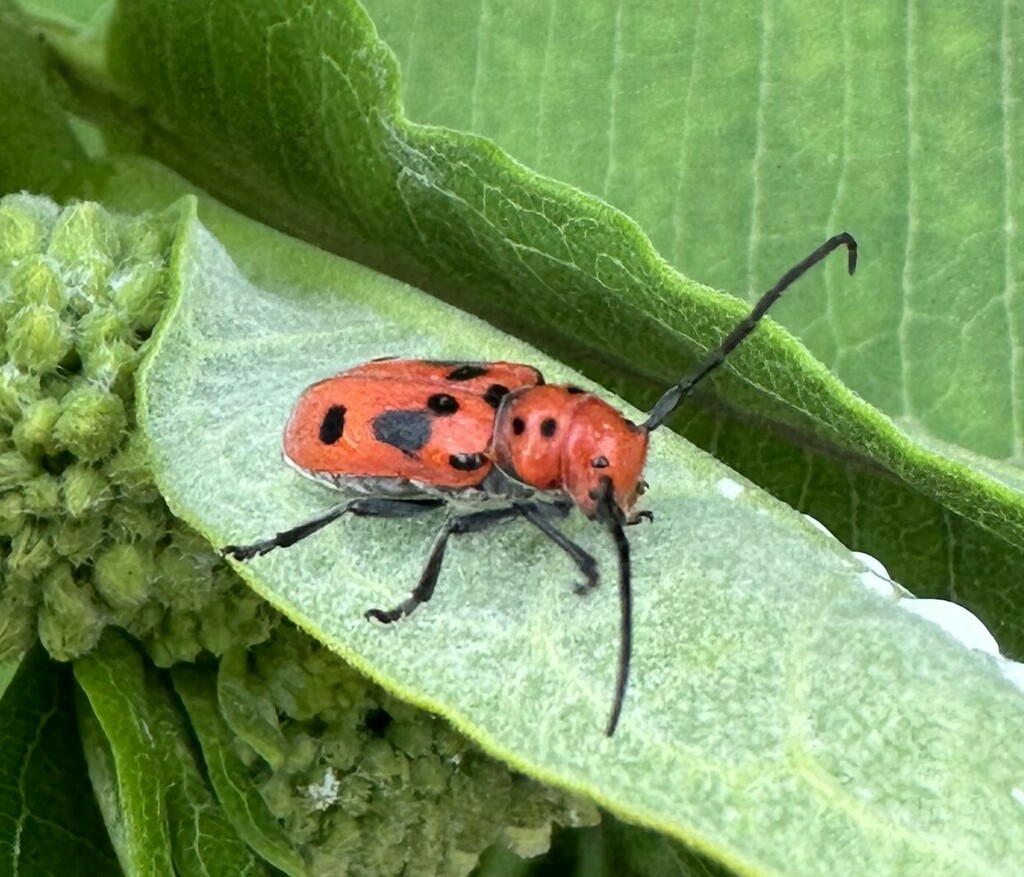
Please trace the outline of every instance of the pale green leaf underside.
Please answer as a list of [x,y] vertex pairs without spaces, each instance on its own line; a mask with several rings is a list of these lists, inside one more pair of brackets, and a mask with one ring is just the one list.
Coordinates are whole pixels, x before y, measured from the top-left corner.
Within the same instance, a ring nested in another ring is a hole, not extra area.
[[825,235],[849,228],[863,244],[862,280],[855,293],[835,282],[775,313],[845,383],[909,427],[994,457],[1024,461],[1024,253],[1020,229],[1024,219],[1024,66],[1017,62],[1024,44],[1024,11],[1019,4],[849,2],[780,0],[726,6],[695,0],[680,3],[594,4],[582,0],[501,8],[488,0],[460,0],[436,16],[414,0],[365,0],[368,11],[402,66],[406,112],[413,120],[483,134],[533,169],[597,194],[638,221],[663,255],[686,275],[739,295],[751,296],[772,282],[786,262]]
[[[588,793],[615,812],[682,837],[745,873],[791,875],[833,873],[1008,874],[1024,854],[1024,822],[1014,790],[1024,782],[1023,701],[988,660],[957,645],[934,628],[863,588],[857,562],[786,507],[750,487],[731,502],[718,489],[729,470],[668,432],[657,435],[648,471],[657,523],[633,531],[637,638],[632,682],[618,735],[610,741],[601,734],[609,708],[617,648],[618,601],[611,580],[588,600],[572,594],[570,564],[531,530],[517,525],[454,543],[433,602],[402,623],[385,629],[362,619],[365,608],[393,605],[415,584],[437,521],[344,521],[299,545],[239,567],[254,587],[342,655],[405,698],[443,713],[490,750],[536,776]],[[280,430],[299,391],[313,380],[380,355],[531,361],[554,380],[581,379],[524,345],[405,286],[222,214],[215,224],[261,281],[258,288],[243,277],[217,241],[197,224],[179,242],[175,258],[177,298],[155,344],[140,386],[143,424],[153,444],[158,479],[173,509],[217,543],[248,541],[304,520],[338,499],[334,492],[300,478],[280,461]],[[575,518],[567,530],[614,569],[603,534]]]

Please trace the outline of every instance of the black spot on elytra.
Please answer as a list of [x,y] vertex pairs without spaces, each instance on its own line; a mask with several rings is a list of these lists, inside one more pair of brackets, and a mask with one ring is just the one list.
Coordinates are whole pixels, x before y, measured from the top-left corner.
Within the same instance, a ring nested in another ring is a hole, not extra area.
[[446,416],[456,413],[459,409],[459,403],[455,398],[448,394],[441,393],[430,396],[427,401],[427,407],[436,414]]
[[606,468],[610,465],[608,459],[602,455],[594,458],[591,462],[591,467],[599,469]]
[[512,422],[512,430],[515,435],[520,435],[524,432],[525,428],[525,423],[523,419],[519,417],[515,417]]
[[446,376],[448,380],[455,381],[464,381],[485,375],[488,371],[487,367],[482,365],[464,364],[453,370]]
[[544,419],[540,425],[540,432],[543,437],[550,438],[554,436],[557,429],[557,421],[553,418],[549,417],[549,418]]
[[473,471],[480,468],[486,463],[487,459],[482,453],[457,453],[449,456],[449,465],[453,468],[460,471]]
[[411,456],[421,449],[429,440],[431,433],[431,423],[429,415],[424,410],[388,410],[373,418],[372,425],[374,436],[378,441],[390,445]]
[[567,393],[575,395],[576,394],[580,394],[586,392],[585,390],[577,386],[573,385],[566,386]]
[[509,393],[509,388],[499,384],[492,384],[487,390],[484,395],[484,399],[492,408],[497,409],[499,406],[503,397]]
[[324,444],[335,444],[342,436],[344,431],[346,408],[340,405],[333,405],[326,412],[320,425],[319,432],[319,439]]

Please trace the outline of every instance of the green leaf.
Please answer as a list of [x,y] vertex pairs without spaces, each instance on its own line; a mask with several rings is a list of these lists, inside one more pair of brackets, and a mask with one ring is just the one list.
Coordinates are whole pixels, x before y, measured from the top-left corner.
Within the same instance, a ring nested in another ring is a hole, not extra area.
[[138,655],[117,636],[109,634],[101,642],[102,651],[75,662],[75,677],[89,702],[82,704],[80,725],[93,780],[111,836],[125,872],[131,877],[174,875],[162,762],[173,742],[163,736],[152,736],[149,731],[143,665]]
[[234,736],[218,710],[216,670],[211,667],[200,668],[183,665],[173,671],[174,686],[187,711],[191,726],[200,744],[208,776],[224,814],[241,837],[266,860],[292,877],[305,877],[309,872],[301,857],[291,845],[280,824],[276,821],[251,781],[246,767],[234,749]]
[[[117,5],[109,37],[110,82],[85,69],[74,83],[81,102],[109,116],[114,92],[126,127],[143,127],[147,149],[248,214],[429,289],[558,354],[645,403],[732,326],[744,311],[739,304],[682,278],[662,262],[634,222],[592,198],[529,172],[480,138],[409,124],[399,111],[397,69],[359,5],[348,3],[221,3],[214,9],[127,0]],[[618,13],[627,41],[672,33],[661,11],[654,26],[639,13],[593,11],[593,27],[566,26],[559,7],[549,19],[577,40],[606,40],[599,52],[571,49],[543,77],[555,110],[540,117],[565,122],[562,134],[545,134],[538,155],[560,154],[583,170],[602,161],[600,177],[616,182],[620,166],[629,179],[620,188],[685,215],[671,253],[715,253],[710,263],[732,290],[753,293],[847,219],[863,239],[862,275],[851,283],[837,264],[804,282],[799,302],[783,305],[784,314],[836,315],[816,322],[852,339],[842,370],[875,399],[889,398],[871,387],[901,386],[903,372],[933,382],[935,349],[960,368],[964,350],[918,340],[919,314],[936,309],[920,281],[918,251],[934,238],[939,270],[945,258],[970,273],[978,261],[961,257],[957,232],[927,233],[919,217],[909,277],[917,295],[905,319],[891,279],[903,277],[902,201],[875,212],[878,185],[822,185],[819,171],[836,163],[831,151],[817,162],[797,135],[807,129],[814,144],[850,142],[841,179],[876,168],[875,130],[852,97],[856,120],[829,134],[821,104],[869,88],[875,65],[857,63],[823,85],[819,69],[794,91],[809,109],[795,113],[790,102],[765,102],[761,126],[784,124],[771,167],[759,157],[760,194],[751,212],[748,172],[756,151],[757,112],[738,113],[727,103],[687,130],[716,140],[681,157],[696,196],[676,185],[681,135],[660,117],[636,119],[644,106],[628,88],[618,95],[614,173],[607,173],[607,125],[592,101],[580,111],[602,129],[585,137],[560,70],[583,57],[607,61]],[[715,381],[717,418],[697,424],[688,432],[750,477],[821,518],[854,547],[878,553],[917,593],[956,596],[985,617],[1010,653],[1024,655],[1024,594],[1010,571],[1024,561],[1024,512],[1019,477],[999,477],[971,456],[928,437],[932,409],[913,409],[903,432],[853,396],[781,332],[767,324],[735,355],[732,368]],[[762,85],[778,98],[790,92],[766,78],[750,81],[750,55],[762,45],[759,21],[724,15],[712,25],[705,10],[699,19],[720,40],[741,38],[737,69],[716,59],[733,56],[732,46],[690,56],[690,40],[671,41],[670,68],[655,75],[661,43],[627,52],[655,99],[683,93],[672,78],[682,57],[693,106],[706,111],[727,83],[734,98],[755,101]],[[803,51],[780,54],[788,64],[836,62],[817,53],[821,32],[851,28],[846,63],[874,39],[886,12],[880,1],[843,15],[792,13],[789,3],[767,11],[765,42],[785,23],[787,41]],[[974,412],[995,397],[957,382],[950,398],[971,397],[973,405],[957,405],[955,419],[981,423],[1001,416],[1007,405],[988,405],[986,418]],[[905,331],[927,355],[925,366],[892,361],[892,333]],[[972,332],[989,325],[1005,299],[989,295],[987,310],[968,295]],[[528,55],[502,54],[517,90],[537,72]],[[460,20],[491,36],[488,11],[466,3]],[[523,15],[512,35],[545,32],[547,13]],[[500,112],[513,120],[525,102],[505,92]],[[383,6],[375,6],[397,45],[404,32]],[[596,90],[619,79],[579,66]],[[964,348],[987,357],[998,347],[982,339]],[[432,96],[465,93],[430,80]],[[461,78],[443,63],[429,62],[438,77]],[[761,214],[769,203],[787,205],[778,219]],[[670,23],[684,28],[694,19],[684,9]],[[401,13],[415,34],[424,16]],[[928,401],[935,393],[907,386],[913,398]],[[987,240],[966,229],[970,251]],[[736,264],[741,277],[721,273],[721,266]],[[881,165],[891,175],[901,151]],[[816,349],[830,363],[840,359],[817,344]],[[722,243],[703,246],[721,227]],[[1002,256],[985,264],[1014,265]],[[899,199],[900,186],[881,187]],[[532,115],[520,128],[536,130]]]
[[[517,526],[455,543],[433,602],[402,623],[385,629],[363,620],[364,609],[399,602],[415,582],[438,521],[347,520],[296,546],[238,567],[253,587],[352,663],[408,700],[442,713],[491,752],[538,778],[587,794],[616,813],[674,836],[746,873],[798,875],[828,873],[1010,874],[1024,852],[1019,786],[1024,776],[1024,698],[1000,676],[999,666],[863,585],[863,566],[786,507],[749,487],[732,500],[730,471],[666,432],[655,440],[648,471],[657,524],[633,532],[637,632],[632,684],[618,735],[602,737],[615,673],[618,608],[612,581],[585,601],[572,593],[570,564],[533,532]],[[178,236],[173,261],[175,296],[140,378],[140,417],[152,443],[156,475],[173,510],[217,544],[246,541],[301,522],[337,500],[332,491],[302,479],[279,462],[280,430],[300,389],[334,370],[383,354],[536,362],[551,380],[587,382],[535,351],[409,288],[209,206],[204,214],[244,266],[244,274],[203,226],[193,223]],[[614,570],[603,535],[574,518],[566,530]]]
[[0,143],[0,194],[29,189],[38,192],[55,190],[76,161],[84,156],[46,80],[43,53],[37,39],[29,31],[23,18],[9,0],[0,0]]
[[188,732],[166,686],[125,639],[108,632],[95,653],[74,663],[75,677],[85,693],[92,713],[86,715],[82,729],[91,769],[110,832],[126,872],[130,875],[175,875],[201,877],[208,875],[267,875],[270,869],[239,839],[203,781],[191,753]]
[[39,646],[23,656],[13,679],[0,698],[0,874],[12,877],[46,877],[58,873],[69,877],[119,874],[117,864],[89,786],[81,746],[77,737],[69,676],[66,669],[51,662]]
[[624,7],[575,0],[507,15],[478,2],[457,3],[445,17],[425,15],[412,0],[366,0],[366,8],[405,72],[404,109],[413,120],[486,135],[529,167],[598,195],[639,221],[663,256],[693,278],[749,297],[772,281],[785,261],[821,236],[849,227],[864,245],[863,280],[855,294],[833,282],[820,295],[779,307],[780,318],[847,384],[916,431],[1020,464],[1024,417],[1016,359],[1023,345],[1018,289],[1024,266],[1019,227],[1024,215],[1020,177],[1023,71],[1014,61],[1024,38],[1024,14],[1012,3],[983,8],[968,2],[895,6],[878,0],[852,5],[835,0],[809,6],[792,0],[722,10],[702,2]]
[[88,24],[105,4],[106,0],[32,0],[20,4],[35,17],[65,24],[69,26]]
[[17,658],[0,662],[0,698],[2,698],[4,692],[16,673],[20,664],[23,659],[23,655]]

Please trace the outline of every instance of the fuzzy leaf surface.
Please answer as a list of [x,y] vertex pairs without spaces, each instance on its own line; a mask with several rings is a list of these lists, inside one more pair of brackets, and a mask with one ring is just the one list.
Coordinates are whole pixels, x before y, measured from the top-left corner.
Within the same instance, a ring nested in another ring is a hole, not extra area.
[[[453,543],[435,599],[404,622],[384,629],[363,620],[363,610],[403,600],[418,576],[438,520],[347,520],[290,549],[238,567],[250,584],[309,631],[400,696],[445,715],[489,750],[539,778],[588,794],[618,814],[681,838],[743,873],[792,875],[850,871],[1009,875],[1024,850],[1018,786],[1024,774],[1024,746],[1017,731],[1024,716],[1024,701],[990,659],[964,649],[936,628],[864,586],[860,563],[786,507],[750,486],[729,500],[730,471],[677,437],[658,433],[647,472],[657,523],[632,532],[637,607],[633,679],[619,732],[611,741],[601,735],[614,682],[618,614],[613,559],[601,532],[574,518],[566,531],[598,556],[606,573],[605,587],[585,601],[571,592],[571,565],[536,534],[518,525]],[[204,214],[244,267],[242,271],[217,240],[198,222],[178,238],[173,261],[176,292],[140,380],[141,417],[152,444],[157,476],[173,510],[217,544],[254,540],[307,519],[338,499],[332,491],[303,479],[279,461],[281,429],[299,392],[310,382],[381,355],[527,361],[542,367],[550,381],[585,381],[554,361],[413,289],[209,207]]]

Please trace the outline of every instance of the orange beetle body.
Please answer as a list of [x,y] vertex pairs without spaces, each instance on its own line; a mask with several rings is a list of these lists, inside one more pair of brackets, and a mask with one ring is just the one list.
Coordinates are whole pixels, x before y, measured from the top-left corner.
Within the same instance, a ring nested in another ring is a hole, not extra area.
[[302,394],[286,426],[283,448],[285,459],[303,474],[353,492],[411,496],[432,493],[479,495],[493,467],[486,453],[490,445],[495,413],[509,391],[542,383],[542,375],[532,367],[506,363],[472,364],[386,359],[360,365],[311,386]]
[[507,396],[497,414],[491,449],[495,464],[510,477],[541,491],[554,491],[565,495],[589,518],[595,517],[602,481],[610,482],[615,504],[628,522],[635,519],[635,502],[645,487],[642,476],[647,454],[649,433],[623,417],[616,409],[595,395],[571,386],[543,386],[519,390]]
[[349,492],[394,497],[439,496],[470,502],[524,497],[537,493],[570,500],[591,518],[595,513],[599,477],[612,480],[616,504],[628,518],[643,485],[641,478],[649,436],[604,401],[580,388],[546,385],[540,372],[530,366],[510,363],[461,363],[388,359],[364,364],[312,385],[303,393],[285,428],[284,453],[286,460],[303,474]]
[[642,425],[634,425],[599,397],[573,386],[550,386],[536,368],[522,364],[381,359],[357,366],[305,389],[285,427],[283,451],[286,461],[303,474],[355,496],[298,526],[251,544],[224,546],[223,553],[242,562],[299,542],[344,515],[406,518],[447,505],[469,507],[455,510],[440,529],[420,579],[410,597],[391,610],[369,609],[365,617],[391,624],[431,599],[450,536],[481,531],[518,517],[536,527],[574,562],[586,580],[575,589],[582,594],[597,586],[599,579],[596,559],[553,523],[575,508],[608,528],[618,552],[621,631],[618,675],[606,735],[613,735],[623,706],[629,672],[632,639],[631,552],[623,527],[652,516],[634,508],[646,485],[642,478],[650,432],[662,425],[683,400],[752,332],[767,310],[797,278],[839,246],[847,246],[849,273],[855,272],[857,243],[845,232],[829,239],[780,278],[714,351],[658,400]]

